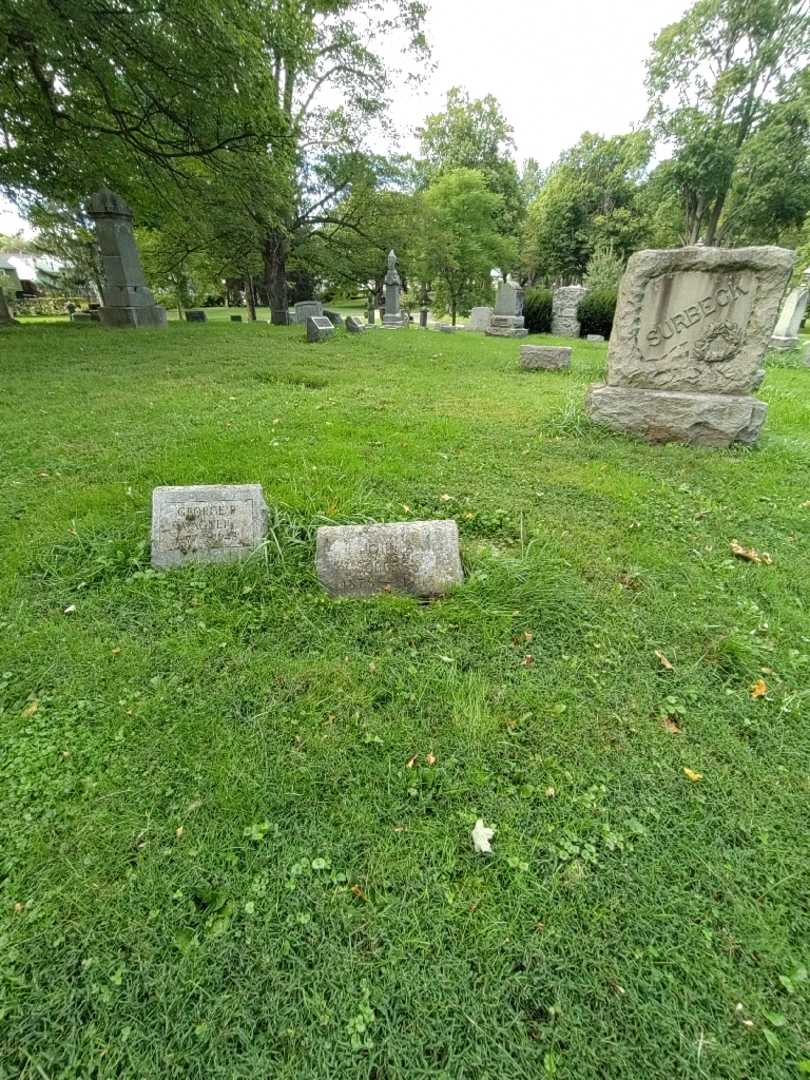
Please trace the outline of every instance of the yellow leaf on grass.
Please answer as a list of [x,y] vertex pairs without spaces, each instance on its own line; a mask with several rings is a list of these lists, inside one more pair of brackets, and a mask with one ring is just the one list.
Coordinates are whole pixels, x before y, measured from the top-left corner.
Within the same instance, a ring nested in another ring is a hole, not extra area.
[[411,757],[410,757],[406,763],[406,768],[413,768],[418,760],[418,754],[415,754]]
[[752,699],[756,699],[764,697],[768,691],[768,687],[764,679],[760,678],[753,685],[750,690],[750,695]]
[[674,666],[664,654],[660,650],[656,650],[655,654],[662,666],[667,670],[674,670]]
[[737,540],[732,540],[730,544],[730,549],[733,555],[746,561],[771,565],[773,560],[767,552],[760,553],[755,548],[747,548],[739,543]]
[[703,779],[703,774],[695,771],[687,767],[684,767],[683,771],[687,778],[692,782],[696,783]]
[[672,715],[665,715],[661,717],[661,723],[665,730],[672,734],[678,734],[682,733],[682,728]]
[[432,766],[436,764],[437,759],[435,755],[431,752],[426,755],[426,761],[427,765]]
[[22,710],[22,716],[26,718],[30,718],[37,712],[40,705],[39,699],[35,698]]

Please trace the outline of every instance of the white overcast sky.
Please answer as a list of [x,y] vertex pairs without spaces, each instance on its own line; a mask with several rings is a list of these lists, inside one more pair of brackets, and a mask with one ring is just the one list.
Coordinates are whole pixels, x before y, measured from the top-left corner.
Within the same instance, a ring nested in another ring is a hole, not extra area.
[[[627,130],[642,119],[645,112],[644,65],[652,38],[659,30],[680,17],[690,0],[432,0],[427,29],[436,68],[417,92],[410,86],[395,98],[393,120],[403,136],[402,149],[414,151],[417,145],[408,135],[428,113],[441,110],[447,90],[457,84],[475,97],[494,94],[513,127],[519,162],[533,156],[545,167],[587,130],[610,136]],[[8,206],[0,203],[0,232],[15,232],[23,223]],[[399,62],[393,40],[390,61],[395,67]]]

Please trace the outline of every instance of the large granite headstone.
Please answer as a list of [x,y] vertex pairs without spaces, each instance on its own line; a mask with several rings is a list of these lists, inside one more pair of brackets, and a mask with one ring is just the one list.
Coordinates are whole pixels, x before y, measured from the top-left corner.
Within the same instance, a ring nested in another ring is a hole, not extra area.
[[297,302],[294,306],[296,324],[305,325],[307,318],[312,316],[323,317],[323,305],[320,301],[308,300],[310,301]]
[[161,568],[176,567],[188,562],[227,562],[247,557],[263,542],[267,534],[267,509],[260,484],[248,485],[173,486],[154,488],[152,504],[151,556],[152,565]]
[[317,532],[316,549],[316,569],[321,582],[329,592],[336,596],[364,597],[387,591],[404,592],[419,596],[440,596],[464,579],[459,550],[458,529],[453,519],[382,524],[320,527]]
[[581,333],[581,325],[577,317],[578,305],[588,290],[583,286],[575,285],[554,288],[552,299],[552,316],[551,333],[555,336],[579,338]]
[[607,383],[590,387],[585,408],[596,422],[655,441],[679,441],[710,446],[755,443],[767,413],[767,406],[749,393],[762,379],[761,365],[793,262],[793,252],[775,247],[728,249],[695,246],[679,249],[639,252],[631,257],[620,288],[608,355]]
[[490,324],[491,319],[494,312],[493,308],[484,306],[472,307],[470,315],[465,327],[466,330],[480,332],[485,332]]
[[311,343],[323,342],[329,339],[334,333],[334,327],[330,320],[324,316],[309,316],[306,320],[306,329],[307,341]]
[[810,297],[810,268],[803,273],[801,283],[789,292],[782,307],[770,343],[772,349],[787,350],[795,348],[799,345],[799,333],[807,308]]
[[385,296],[385,308],[383,318],[383,327],[390,329],[402,328],[405,324],[405,319],[401,310],[400,296],[402,283],[397,268],[397,259],[395,252],[390,250],[387,261],[387,271],[384,278]]
[[102,189],[91,197],[87,211],[94,221],[104,274],[103,305],[100,312],[100,321],[105,327],[164,328],[168,325],[165,308],[156,304],[146,283],[132,227],[133,212],[122,198],[108,189]]
[[510,282],[504,282],[498,285],[496,296],[496,306],[485,332],[488,336],[509,337],[518,338],[528,336],[528,331],[525,327],[525,319],[523,315],[523,304],[524,294],[522,289]]

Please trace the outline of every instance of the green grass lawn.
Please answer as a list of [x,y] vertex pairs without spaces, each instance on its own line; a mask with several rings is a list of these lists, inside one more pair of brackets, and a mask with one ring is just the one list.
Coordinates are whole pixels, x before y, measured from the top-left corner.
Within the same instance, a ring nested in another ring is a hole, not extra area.
[[[606,347],[577,343],[572,373],[519,372],[517,342],[407,330],[304,344],[302,329],[216,322],[135,333],[66,325],[15,328],[0,335],[0,450],[0,1078],[540,1078],[603,1080],[794,1078],[810,1070],[810,772],[810,371],[783,358],[762,387],[771,412],[759,450],[716,451],[646,445],[593,429],[581,412],[585,386],[603,372]],[[454,516],[460,525],[467,581],[447,599],[429,603],[388,595],[366,601],[328,599],[313,574],[314,532],[318,524]],[[272,507],[268,545],[243,565],[153,573],[147,545],[154,485],[258,481]],[[497,829],[490,858],[474,853],[469,835],[478,816]],[[770,554],[771,564],[733,558],[731,540]]]

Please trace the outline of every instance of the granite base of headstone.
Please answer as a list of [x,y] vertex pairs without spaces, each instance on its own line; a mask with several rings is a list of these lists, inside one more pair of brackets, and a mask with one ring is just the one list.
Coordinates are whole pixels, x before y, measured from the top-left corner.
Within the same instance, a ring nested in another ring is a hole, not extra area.
[[366,326],[355,316],[346,316],[345,323],[345,328],[348,333],[352,334],[365,332]]
[[487,336],[519,338],[528,336],[528,331],[525,327],[525,319],[523,315],[523,290],[509,282],[505,282],[498,285],[496,296],[496,306],[485,332]]
[[192,309],[185,312],[185,318],[187,322],[202,323],[207,322],[207,314],[204,310],[196,309]]
[[607,382],[590,387],[585,406],[592,419],[614,430],[631,433],[652,441],[677,441],[714,447],[756,443],[767,413],[767,406],[750,394],[761,378],[762,363],[793,262],[793,252],[775,247],[728,249],[697,246],[679,249],[639,252],[631,257],[621,284],[608,355]]
[[525,345],[520,347],[520,367],[526,370],[563,370],[570,369],[572,351],[571,347]]
[[261,485],[242,485],[167,486],[154,488],[152,501],[151,564],[159,568],[174,568],[190,562],[205,563],[231,562],[248,557],[267,537],[267,510]]
[[442,596],[464,579],[459,550],[458,527],[453,519],[382,524],[320,527],[317,532],[316,551],[316,568],[321,583],[333,596],[364,597],[386,592],[400,592],[423,597]]
[[166,310],[156,303],[146,283],[133,231],[133,213],[122,197],[107,189],[102,189],[90,198],[87,212],[94,221],[105,281],[103,295],[104,304],[100,311],[100,320],[103,326],[111,328],[165,328],[167,324]]
[[327,341],[334,333],[335,328],[329,319],[324,316],[309,316],[306,320],[306,333],[307,341],[311,343],[315,343]]
[[230,323],[241,323],[243,320],[242,316],[237,314],[238,315],[230,315]]
[[551,332],[553,336],[579,338],[581,333],[581,325],[577,315],[579,303],[588,291],[584,286],[574,285],[558,287],[553,290],[552,303],[552,315]]

